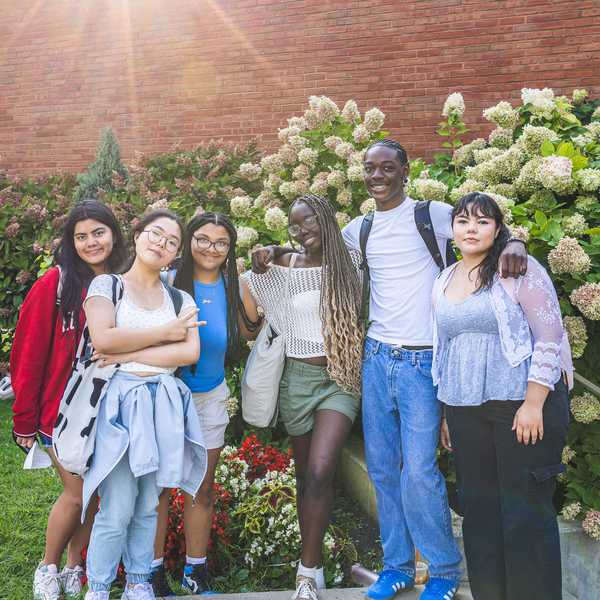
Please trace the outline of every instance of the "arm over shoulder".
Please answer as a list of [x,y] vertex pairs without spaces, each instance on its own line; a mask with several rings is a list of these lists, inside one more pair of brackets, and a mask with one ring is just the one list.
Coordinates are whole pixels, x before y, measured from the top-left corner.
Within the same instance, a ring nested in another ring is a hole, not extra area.
[[342,229],[342,236],[346,245],[350,249],[360,251],[360,245],[359,241],[361,224],[365,216],[360,216],[356,217]]
[[430,213],[433,226],[436,236],[447,239],[453,239],[451,214],[453,209],[452,205],[437,201],[431,201],[430,206]]

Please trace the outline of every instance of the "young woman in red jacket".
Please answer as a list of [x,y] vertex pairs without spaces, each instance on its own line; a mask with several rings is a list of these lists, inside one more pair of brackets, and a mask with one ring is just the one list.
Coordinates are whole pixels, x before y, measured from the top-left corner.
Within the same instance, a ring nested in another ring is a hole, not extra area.
[[[126,259],[126,247],[117,221],[111,210],[99,202],[88,200],[76,205],[69,213],[60,243],[54,255],[56,265],[35,282],[21,307],[10,359],[11,380],[15,395],[13,407],[13,433],[16,443],[28,451],[36,439],[48,452],[64,486],[64,490],[52,508],[47,523],[45,554],[34,575],[33,596],[35,600],[57,600],[64,595],[75,598],[81,591],[81,553],[89,538],[94,511],[90,511],[84,525],[80,524],[82,497],[82,479],[67,472],[57,462],[52,449],[52,432],[62,395],[70,374],[85,317],[81,306],[91,279],[97,275],[116,272]],[[67,562],[61,573],[57,571],[66,546]]]

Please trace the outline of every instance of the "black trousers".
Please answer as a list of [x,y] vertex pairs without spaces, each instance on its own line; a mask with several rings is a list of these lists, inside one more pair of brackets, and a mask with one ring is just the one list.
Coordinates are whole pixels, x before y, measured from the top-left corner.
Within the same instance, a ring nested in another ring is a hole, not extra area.
[[544,404],[544,438],[533,446],[517,443],[516,432],[511,430],[514,415],[523,402],[507,401],[490,401],[478,407],[445,407],[456,464],[459,501],[464,515],[463,536],[471,590],[475,600],[561,600],[562,594],[561,561],[558,528],[553,501],[556,475],[564,471],[561,459],[569,421],[569,412],[567,388],[561,379]]

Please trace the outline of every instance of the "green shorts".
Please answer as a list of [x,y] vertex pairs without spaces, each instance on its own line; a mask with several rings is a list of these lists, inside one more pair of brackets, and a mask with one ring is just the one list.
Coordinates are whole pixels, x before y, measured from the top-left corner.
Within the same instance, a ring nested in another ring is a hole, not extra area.
[[345,415],[353,422],[360,408],[360,399],[339,387],[337,383],[330,379],[325,367],[312,365],[296,360],[287,358],[279,389],[279,413],[288,433],[294,436],[300,436],[312,430],[314,425],[314,413],[318,410],[334,410]]

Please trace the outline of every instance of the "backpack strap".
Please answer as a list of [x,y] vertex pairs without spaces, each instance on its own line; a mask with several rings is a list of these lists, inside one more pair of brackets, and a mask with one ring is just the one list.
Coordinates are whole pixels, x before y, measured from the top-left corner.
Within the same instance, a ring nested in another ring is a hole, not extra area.
[[433,226],[430,213],[430,201],[416,201],[414,209],[414,216],[417,229],[429,252],[441,272],[447,266],[457,261],[450,240],[447,240],[445,262],[440,251]]
[[366,248],[368,239],[373,223],[374,213],[370,212],[364,216],[362,221],[359,236],[359,242],[362,260],[360,267],[363,272],[362,292],[360,316],[362,320],[366,321],[368,309],[370,292],[369,271],[367,260]]
[[173,304],[175,312],[178,317],[183,304],[183,295],[180,290],[164,282],[163,284],[168,292]]

